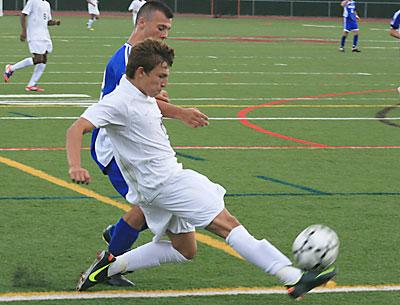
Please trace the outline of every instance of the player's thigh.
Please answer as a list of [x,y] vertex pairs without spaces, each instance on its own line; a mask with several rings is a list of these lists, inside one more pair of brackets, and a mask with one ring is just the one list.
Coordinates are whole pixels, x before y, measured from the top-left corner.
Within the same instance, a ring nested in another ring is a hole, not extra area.
[[175,175],[169,180],[167,185],[163,186],[160,192],[153,201],[151,205],[158,207],[171,213],[176,216],[185,220],[189,223],[196,227],[205,228],[224,208],[224,202],[223,198],[225,194],[225,189],[221,186],[212,182],[205,176],[191,170],[183,170]]
[[174,234],[177,234],[194,232],[195,230],[194,226],[189,223],[184,219],[174,215],[170,212],[166,210],[153,205],[144,205],[140,207],[144,214],[147,226],[151,230],[154,235],[154,240],[157,241],[161,239],[168,231]]

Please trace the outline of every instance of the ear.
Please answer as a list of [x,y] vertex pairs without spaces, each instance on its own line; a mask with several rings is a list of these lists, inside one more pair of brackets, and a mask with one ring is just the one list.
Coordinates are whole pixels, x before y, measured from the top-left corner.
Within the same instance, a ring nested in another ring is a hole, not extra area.
[[139,66],[136,71],[135,74],[135,78],[139,78],[139,79],[143,77],[145,74],[144,68],[141,66]]
[[146,24],[145,18],[142,16],[137,19],[136,27],[142,29],[144,29]]

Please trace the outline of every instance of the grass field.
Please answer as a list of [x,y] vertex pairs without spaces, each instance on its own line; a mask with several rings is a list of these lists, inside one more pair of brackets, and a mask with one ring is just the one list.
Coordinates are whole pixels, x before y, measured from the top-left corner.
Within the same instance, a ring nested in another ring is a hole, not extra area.
[[[325,292],[306,296],[306,304],[399,304],[400,292],[399,270],[400,170],[400,101],[397,93],[399,46],[387,33],[389,22],[363,21],[360,26],[360,54],[350,53],[351,37],[344,54],[337,51],[341,28],[340,20],[218,19],[177,16],[169,40],[177,54],[167,89],[174,104],[197,107],[210,117],[210,127],[191,130],[181,123],[171,120],[165,122],[172,143],[185,167],[197,170],[227,188],[226,206],[258,238],[267,238],[290,257],[292,239],[307,225],[323,222],[336,230],[341,240],[341,249],[337,263],[339,274],[336,279],[337,288],[347,288],[350,292],[329,289]],[[106,301],[98,293],[120,290],[100,285],[93,288],[85,300],[67,299],[83,295],[73,293],[78,274],[91,263],[97,250],[106,248],[100,237],[105,226],[118,220],[126,206],[91,160],[87,150],[83,153],[85,166],[92,174],[93,182],[81,189],[69,184],[64,146],[66,129],[85,107],[98,99],[105,64],[112,53],[124,43],[131,30],[131,18],[101,18],[92,32],[85,30],[85,17],[62,17],[62,26],[51,28],[54,47],[40,85],[47,90],[42,94],[28,94],[23,90],[31,75],[32,68],[17,71],[8,84],[0,83],[0,203],[1,253],[0,301],[10,301],[12,297],[28,299],[11,304],[121,304],[289,304],[293,303],[283,293],[277,281],[256,268],[218,248],[199,242],[198,257],[192,262],[181,266],[172,265],[136,272],[128,276],[137,285],[129,291],[147,294],[151,292],[187,294],[187,296],[122,299],[128,291]],[[29,55],[27,45],[19,42],[19,19],[13,16],[0,17],[0,66],[21,60]],[[139,238],[139,244],[148,242],[152,235],[148,231]],[[192,292],[222,293],[226,295],[191,296]],[[241,294],[233,294],[233,289],[243,289]],[[89,145],[90,136],[85,137],[85,147]],[[243,295],[244,286],[251,294]],[[45,299],[32,301],[35,296]]]

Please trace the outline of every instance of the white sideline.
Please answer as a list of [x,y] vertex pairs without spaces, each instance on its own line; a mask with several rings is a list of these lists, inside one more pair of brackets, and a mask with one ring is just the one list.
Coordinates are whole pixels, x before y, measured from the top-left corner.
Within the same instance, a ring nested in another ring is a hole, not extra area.
[[[305,120],[312,121],[310,120],[317,121],[347,121],[356,120],[360,121],[369,120],[375,121],[380,120],[388,120],[392,121],[396,120],[400,120],[400,117],[376,118],[367,117],[361,118],[363,117],[355,118],[326,118],[318,117],[314,118],[300,117],[258,117],[250,118],[252,117],[240,118],[235,117],[231,118],[223,118],[219,117],[211,118],[209,116],[208,120],[219,121],[224,121],[247,120],[261,120],[268,121],[275,120],[273,121],[280,120]],[[58,116],[50,117],[24,117],[0,117],[0,120],[73,120],[79,117],[56,117]],[[164,119],[169,119],[168,117]]]
[[[175,297],[208,296],[233,295],[262,295],[285,294],[287,293],[285,289],[281,288],[211,288],[209,289],[181,290],[171,291],[118,291],[78,292],[47,292],[17,293],[8,293],[0,294],[0,302],[23,301],[46,300],[98,299],[136,298],[156,298]],[[339,286],[331,288],[322,288],[316,289],[309,293],[334,293],[379,292],[387,292],[400,291],[400,285],[382,285],[380,286]]]
[[35,94],[0,94],[0,98],[86,98],[90,97],[90,95],[84,94],[39,94],[41,95]]

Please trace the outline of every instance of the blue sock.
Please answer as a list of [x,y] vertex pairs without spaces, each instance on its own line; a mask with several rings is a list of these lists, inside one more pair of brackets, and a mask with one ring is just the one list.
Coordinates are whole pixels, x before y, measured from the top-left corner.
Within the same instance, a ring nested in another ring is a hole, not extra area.
[[113,255],[117,256],[129,251],[131,247],[138,237],[139,236],[139,232],[126,223],[122,217],[117,224],[113,226],[112,237],[108,249]]
[[341,41],[341,45],[340,45],[342,49],[344,47],[346,39],[346,36],[342,36]]
[[356,48],[358,43],[358,35],[354,35],[353,40],[353,48]]

